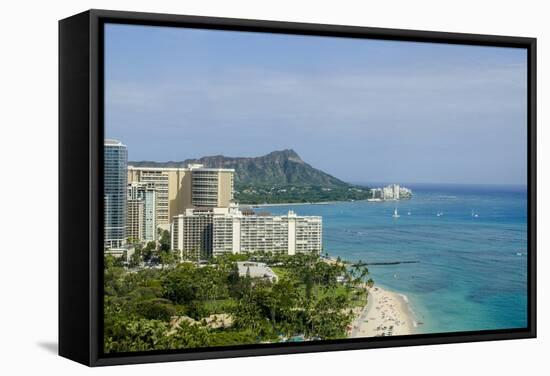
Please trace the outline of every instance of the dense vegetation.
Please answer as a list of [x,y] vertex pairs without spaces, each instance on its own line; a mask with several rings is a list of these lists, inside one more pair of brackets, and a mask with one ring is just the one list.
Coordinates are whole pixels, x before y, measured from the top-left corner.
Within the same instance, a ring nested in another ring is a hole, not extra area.
[[[346,267],[342,262],[328,262],[316,255],[283,256],[264,254],[247,255],[232,255],[214,259],[205,266],[190,262],[168,263],[161,268],[128,268],[119,261],[109,256],[105,256],[104,301],[104,349],[106,353],[189,348],[211,346],[219,346],[286,341],[297,337],[303,340],[342,338],[346,336],[346,331],[353,317],[351,308],[366,304],[366,291],[361,285],[368,273],[365,266]],[[248,275],[239,276],[236,262],[250,259],[266,262],[280,278],[275,283],[262,279],[252,278]]]
[[366,200],[371,197],[369,188],[348,186],[344,187],[330,188],[315,186],[267,186],[237,185],[235,192],[235,200],[241,204],[250,204],[254,205],[263,204],[296,203],[312,203],[334,201]]

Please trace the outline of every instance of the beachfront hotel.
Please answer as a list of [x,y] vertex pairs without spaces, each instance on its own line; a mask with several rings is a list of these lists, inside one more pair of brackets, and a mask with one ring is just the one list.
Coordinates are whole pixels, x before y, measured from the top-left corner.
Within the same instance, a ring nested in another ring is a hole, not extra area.
[[127,147],[119,141],[110,139],[104,140],[104,249],[119,248],[124,246],[126,242],[127,197],[126,187],[127,183]]
[[171,249],[179,251],[182,258],[198,259],[227,254],[255,252],[269,252],[292,255],[300,253],[313,253],[322,251],[322,218],[317,216],[299,216],[291,210],[285,215],[273,215],[245,210],[241,211],[233,202],[234,182],[234,169],[207,168],[200,164],[190,164],[184,168],[139,167],[127,165],[127,148],[118,141],[105,140],[105,249],[124,251],[128,237],[134,241],[158,241],[157,228],[169,230],[171,234]]
[[145,183],[157,191],[156,204],[156,226],[166,230],[170,229],[170,222],[173,217],[184,212],[187,208],[200,207],[228,207],[233,198],[233,169],[213,168],[207,168],[199,164],[191,164],[184,168],[168,168],[128,166],[128,173],[127,178],[129,183]]
[[158,237],[157,229],[170,230],[170,220],[176,215],[183,213],[187,208],[206,207],[228,207],[233,198],[233,169],[207,168],[199,164],[191,164],[184,168],[128,167],[128,148],[118,140],[106,139],[104,143],[104,248],[114,254],[121,255],[127,248],[127,238],[137,241],[155,241]]
[[224,208],[200,208],[188,209],[182,214],[175,216],[172,224],[171,239],[171,248],[179,251],[182,257],[199,259],[214,256],[252,252],[269,252],[292,255],[299,253],[309,253],[320,252],[322,248],[322,218],[318,216],[299,216],[291,210],[285,215],[276,216],[265,213],[256,213],[249,211],[241,211],[235,206]]

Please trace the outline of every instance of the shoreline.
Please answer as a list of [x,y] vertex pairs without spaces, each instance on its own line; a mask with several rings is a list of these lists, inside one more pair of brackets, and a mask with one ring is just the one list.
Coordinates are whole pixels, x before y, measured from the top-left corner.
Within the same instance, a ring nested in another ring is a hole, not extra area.
[[[286,203],[276,203],[254,204],[239,204],[239,208],[254,208],[256,207],[260,208],[265,207],[288,206],[292,206],[315,205],[327,205],[335,203],[346,202],[352,202],[350,201],[322,201],[320,202],[308,202]],[[359,201],[367,201],[365,200],[356,200]]]
[[367,303],[356,315],[348,332],[348,338],[357,338],[383,336],[405,335],[414,334],[418,325],[416,321],[408,299],[405,295],[377,286],[368,289],[368,299]]
[[375,199],[353,200],[328,201],[310,202],[283,203],[275,203],[253,204],[239,204],[238,207],[241,208],[259,208],[266,207],[289,206],[317,205],[327,205],[341,203],[365,202],[374,203],[382,203],[393,202],[393,203],[401,201],[406,201],[411,200],[404,198],[399,200],[390,199],[386,200]]

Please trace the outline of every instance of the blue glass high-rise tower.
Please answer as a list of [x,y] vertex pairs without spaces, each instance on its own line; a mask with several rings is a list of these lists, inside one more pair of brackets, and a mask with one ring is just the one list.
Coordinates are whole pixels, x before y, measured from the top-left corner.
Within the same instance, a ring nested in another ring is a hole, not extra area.
[[104,248],[109,249],[122,247],[126,242],[126,217],[127,195],[127,147],[119,141],[107,139],[104,142]]

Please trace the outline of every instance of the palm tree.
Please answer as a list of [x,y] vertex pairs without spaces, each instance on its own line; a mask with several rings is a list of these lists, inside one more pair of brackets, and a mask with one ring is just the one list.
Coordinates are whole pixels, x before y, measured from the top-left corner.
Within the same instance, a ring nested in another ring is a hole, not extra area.
[[374,286],[374,282],[372,278],[369,278],[368,282],[367,280],[367,285],[370,289],[371,288]]
[[360,278],[363,279],[369,274],[369,271],[367,266],[365,266],[361,268]]

